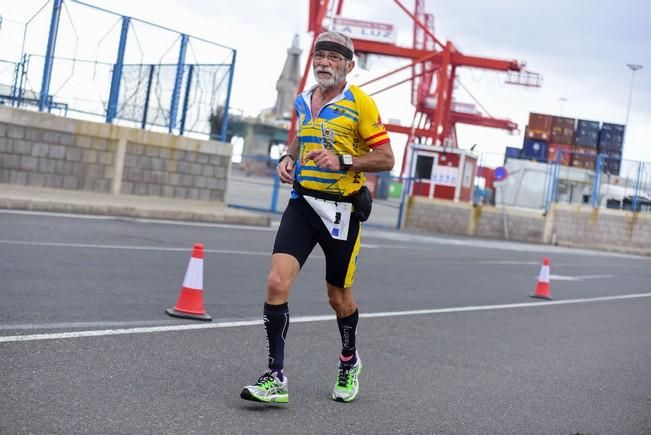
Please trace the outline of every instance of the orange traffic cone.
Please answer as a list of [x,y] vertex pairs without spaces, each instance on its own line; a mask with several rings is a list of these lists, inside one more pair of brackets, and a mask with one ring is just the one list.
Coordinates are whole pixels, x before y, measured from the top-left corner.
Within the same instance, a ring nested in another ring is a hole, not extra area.
[[536,287],[533,294],[529,297],[543,299],[552,300],[550,290],[550,262],[549,258],[545,257],[541,268]]
[[197,242],[194,247],[191,258],[189,262],[179,298],[174,308],[167,309],[166,312],[169,316],[184,318],[207,321],[211,321],[212,317],[208,315],[205,311],[203,303],[203,261],[204,257],[203,244]]

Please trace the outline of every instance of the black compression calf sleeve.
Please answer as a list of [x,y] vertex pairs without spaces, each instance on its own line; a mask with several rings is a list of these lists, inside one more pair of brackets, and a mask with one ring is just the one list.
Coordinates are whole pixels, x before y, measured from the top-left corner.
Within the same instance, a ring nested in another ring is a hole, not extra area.
[[263,318],[268,342],[268,367],[273,371],[279,372],[283,369],[284,359],[284,346],[289,323],[289,319],[288,304],[272,305],[264,303],[264,314]]
[[341,336],[342,342],[342,354],[345,358],[355,354],[356,346],[356,335],[359,316],[357,308],[354,313],[347,317],[343,318],[337,318],[337,322]]

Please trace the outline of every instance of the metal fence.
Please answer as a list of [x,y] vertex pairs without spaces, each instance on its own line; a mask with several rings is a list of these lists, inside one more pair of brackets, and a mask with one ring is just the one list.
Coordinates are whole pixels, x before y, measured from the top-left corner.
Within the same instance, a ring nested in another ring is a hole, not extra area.
[[[480,166],[489,162],[497,167],[501,164],[508,169],[509,175],[502,181],[489,180],[481,174],[492,173],[494,169],[479,170],[475,178],[472,202],[490,205],[537,209],[546,214],[553,202],[569,203],[594,207],[643,212],[651,212],[651,163],[623,160],[618,162],[618,172],[614,175],[612,156],[595,156],[595,168],[591,170],[560,164],[566,160],[561,155],[557,162],[534,162],[523,160],[506,160],[502,153],[480,153],[478,160]],[[291,191],[291,186],[280,183],[275,171],[277,160],[261,155],[243,155],[235,157],[232,165],[226,201],[229,206],[276,214],[283,212]],[[374,197],[373,212],[368,222],[372,226],[400,229],[413,178],[397,177],[387,173],[377,174],[368,174],[367,184]]]
[[[180,134],[195,133],[225,139],[236,52],[231,48],[135,18],[126,16],[76,0],[24,0],[12,3],[11,13],[22,14],[18,19],[5,19],[0,30],[0,102],[11,106],[63,114]],[[7,17],[6,5],[1,4],[0,14]]]
[[617,156],[603,154],[583,156],[595,170],[588,170],[583,180],[578,180],[574,177],[569,176],[570,167],[562,165],[563,157],[560,152],[555,162],[550,165],[545,201],[546,212],[552,202],[563,202],[584,204],[596,208],[620,209],[634,211],[651,212],[651,163],[624,159]]
[[651,163],[624,159],[616,155],[580,153],[559,150],[552,162],[541,162],[510,158],[504,159],[504,166],[508,169],[509,175],[507,179],[495,183],[495,204],[518,207],[540,209],[547,213],[552,203],[565,203],[589,206],[595,208],[604,208],[646,212],[651,212]]

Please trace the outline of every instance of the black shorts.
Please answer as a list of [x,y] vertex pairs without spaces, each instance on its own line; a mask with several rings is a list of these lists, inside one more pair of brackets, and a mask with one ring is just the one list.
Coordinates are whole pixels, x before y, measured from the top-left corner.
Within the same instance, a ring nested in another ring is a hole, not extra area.
[[342,288],[352,287],[361,243],[360,234],[361,223],[355,216],[351,216],[347,240],[341,240],[333,239],[321,219],[303,197],[290,199],[288,205],[283,214],[274,244],[273,253],[283,253],[291,255],[297,259],[301,268],[317,243],[322,247],[326,261],[326,281],[331,285]]

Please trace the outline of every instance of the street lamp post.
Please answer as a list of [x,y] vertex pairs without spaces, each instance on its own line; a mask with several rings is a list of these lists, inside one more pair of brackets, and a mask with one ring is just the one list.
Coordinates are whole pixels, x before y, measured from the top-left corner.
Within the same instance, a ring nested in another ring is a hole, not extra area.
[[638,64],[627,64],[627,67],[632,70],[632,74],[628,102],[626,116],[625,124],[626,128],[625,135],[628,130],[628,125],[632,100],[633,92],[634,80],[636,71],[637,71],[643,68],[643,66]]
[[568,99],[564,97],[560,97],[558,100],[560,101],[560,112],[559,116],[561,116],[563,115],[563,111],[564,105],[568,100]]
[[[629,119],[632,100],[635,74],[638,70],[642,69],[643,66],[638,64],[627,64],[627,66],[632,72],[626,116],[625,124],[625,128],[622,147],[622,158],[623,156],[623,148],[626,143],[626,138],[629,132]],[[642,167],[642,162],[639,162],[637,178],[635,188],[635,193],[633,196],[632,207],[632,211],[637,211],[638,204],[639,198],[640,178],[640,174]]]

